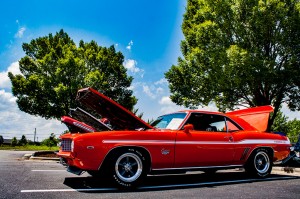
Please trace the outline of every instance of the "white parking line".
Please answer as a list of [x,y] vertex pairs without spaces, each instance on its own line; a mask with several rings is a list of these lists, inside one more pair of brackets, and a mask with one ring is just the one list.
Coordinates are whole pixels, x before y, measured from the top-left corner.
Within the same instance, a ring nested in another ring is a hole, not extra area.
[[116,188],[96,188],[92,189],[52,189],[36,190],[21,190],[21,193],[34,193],[45,192],[43,193],[48,192],[86,192],[103,191],[115,191],[119,189]]
[[236,180],[227,181],[209,182],[200,183],[186,184],[178,184],[168,185],[154,186],[150,186],[140,187],[137,189],[152,189],[167,188],[184,187],[192,187],[199,186],[216,185],[224,184],[239,183],[248,182],[263,181],[276,180],[289,179],[298,178],[293,176],[292,176],[290,177],[276,177],[261,179],[254,179]]
[[[238,180],[222,181],[212,182],[208,182],[189,184],[173,184],[169,185],[151,186],[140,187],[136,188],[139,190],[156,189],[164,188],[189,187],[205,186],[210,185],[218,185],[225,184],[240,183],[247,182],[264,181],[277,180],[290,179],[295,179],[299,177],[289,176],[291,177],[276,177],[261,179],[252,179]],[[21,193],[28,193],[47,192],[87,192],[106,191],[116,191],[119,189],[115,188],[93,188],[89,189],[51,189],[31,190],[21,190]]]
[[60,172],[65,171],[67,170],[32,170],[32,172]]

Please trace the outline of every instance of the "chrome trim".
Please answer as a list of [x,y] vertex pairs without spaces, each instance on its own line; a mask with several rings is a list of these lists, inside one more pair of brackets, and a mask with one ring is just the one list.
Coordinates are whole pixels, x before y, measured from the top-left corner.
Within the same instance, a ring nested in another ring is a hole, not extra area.
[[178,130],[183,130],[183,128],[186,122],[190,117],[193,113],[198,113],[208,115],[216,115],[224,117],[224,120],[226,125],[227,133],[231,133],[233,132],[229,132],[227,126],[227,121],[229,121],[235,125],[239,128],[239,131],[244,130],[244,128],[242,128],[240,124],[239,124],[235,121],[225,114],[219,113],[215,112],[217,113],[207,113],[199,111],[200,112],[193,111],[195,112],[183,111],[184,113],[188,113],[187,114],[181,125],[179,126]]
[[152,171],[160,171],[175,170],[194,170],[201,169],[216,168],[230,168],[243,167],[243,165],[226,165],[224,166],[210,166],[194,167],[189,167],[173,168],[166,168],[156,169],[152,169]]

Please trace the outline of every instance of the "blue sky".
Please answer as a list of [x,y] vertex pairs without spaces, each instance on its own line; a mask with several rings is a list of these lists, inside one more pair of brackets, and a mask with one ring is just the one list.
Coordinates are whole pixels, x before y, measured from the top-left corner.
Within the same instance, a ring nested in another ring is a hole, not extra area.
[[135,108],[144,113],[143,119],[148,120],[163,114],[177,110],[182,108],[172,103],[169,98],[169,91],[167,82],[164,78],[164,74],[172,65],[177,63],[177,59],[180,54],[180,42],[183,38],[181,26],[186,4],[186,0],[156,0],[152,1],[130,0],[117,0],[113,1],[101,0],[88,0],[84,1],[74,0],[59,0],[49,1],[29,0],[1,1],[0,16],[0,24],[1,28],[0,35],[0,135],[7,139],[17,135],[19,139],[23,133],[31,140],[33,136],[34,128],[36,128],[40,140],[48,136],[53,132],[58,135],[67,128],[56,120],[47,120],[29,115],[20,111],[17,106],[14,98],[11,93],[11,85],[6,72],[20,73],[18,66],[18,60],[23,56],[22,43],[29,42],[33,39],[55,33],[63,28],[77,44],[81,39],[87,42],[94,40],[101,46],[109,46],[114,45],[116,49],[124,54],[125,58],[124,66],[128,69],[128,75],[135,77],[131,88],[139,101]]
[[[55,33],[62,29],[77,43],[82,39],[86,42],[94,40],[101,46],[109,46],[114,45],[116,49],[124,54],[125,58],[124,65],[128,71],[128,75],[135,77],[131,88],[139,101],[136,106],[144,115],[143,120],[155,118],[160,115],[182,109],[170,101],[168,84],[163,75],[172,65],[177,63],[177,58],[181,55],[180,48],[180,42],[183,38],[181,26],[186,4],[186,0],[154,0],[150,1],[132,0],[117,0],[111,1],[105,0],[88,0],[84,1],[74,0],[54,0],[50,1],[34,0],[14,0],[12,1],[2,1],[0,10],[0,134],[6,138],[19,137],[23,134],[33,141],[33,132],[37,127],[37,136],[39,141],[47,137],[52,133],[58,135],[67,128],[57,120],[47,120],[21,112],[16,105],[16,99],[11,92],[11,84],[7,76],[9,70],[15,74],[20,73],[18,64],[18,60],[25,55],[22,50],[22,43],[29,42],[33,39]],[[291,119],[300,117],[299,112],[289,112],[285,105],[282,110]],[[203,109],[216,111],[213,105]]]

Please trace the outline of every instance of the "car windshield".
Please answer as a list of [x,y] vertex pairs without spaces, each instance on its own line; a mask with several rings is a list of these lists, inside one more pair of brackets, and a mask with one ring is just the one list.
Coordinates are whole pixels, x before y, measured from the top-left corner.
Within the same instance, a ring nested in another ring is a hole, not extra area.
[[165,129],[169,129],[173,130],[178,129],[182,122],[186,116],[186,113],[174,113],[172,114],[165,115],[158,117],[153,123],[152,121],[151,126],[156,127],[154,128]]

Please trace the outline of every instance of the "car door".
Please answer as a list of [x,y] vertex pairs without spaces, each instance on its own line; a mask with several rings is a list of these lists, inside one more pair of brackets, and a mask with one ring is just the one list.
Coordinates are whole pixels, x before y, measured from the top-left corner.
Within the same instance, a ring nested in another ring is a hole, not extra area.
[[178,131],[176,139],[175,160],[175,168],[188,167],[195,167],[218,166],[223,166],[232,164],[234,156],[234,142],[232,134],[228,130],[226,119],[226,117],[222,115],[207,114],[201,113],[191,113],[189,118],[185,124],[192,124],[194,128],[188,131],[184,130]]

